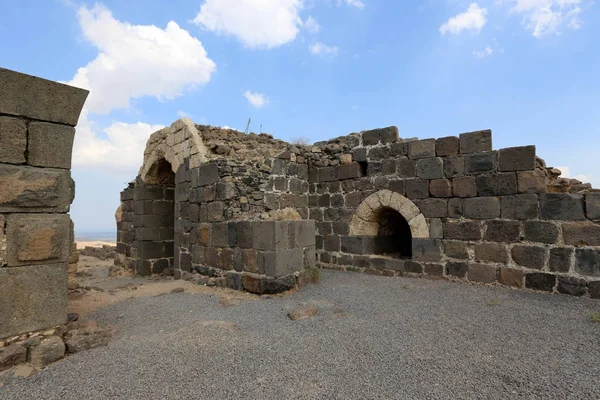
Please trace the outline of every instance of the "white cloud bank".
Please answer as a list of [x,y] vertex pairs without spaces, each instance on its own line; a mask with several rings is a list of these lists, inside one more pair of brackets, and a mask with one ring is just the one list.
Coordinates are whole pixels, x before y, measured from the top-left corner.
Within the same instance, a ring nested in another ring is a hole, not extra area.
[[299,14],[304,4],[301,0],[206,0],[202,5],[193,22],[206,30],[235,37],[249,48],[275,48],[295,40],[303,23]]
[[207,55],[202,43],[172,21],[163,29],[150,25],[134,25],[116,20],[108,9],[101,5],[97,5],[90,9],[84,6],[77,11],[84,38],[99,50],[98,56],[84,67],[80,68],[74,77],[68,84],[90,90],[90,94],[85,107],[92,113],[105,114],[116,108],[128,108],[132,99],[149,95],[161,99],[171,99],[181,95],[186,89],[207,83],[216,69],[216,65]]
[[98,134],[91,114],[106,114],[113,110],[129,108],[132,99],[149,96],[161,99],[172,99],[197,86],[207,83],[216,69],[216,65],[208,56],[200,41],[172,21],[163,29],[150,25],[134,25],[116,20],[108,9],[100,4],[90,9],[84,6],[78,9],[78,19],[84,38],[97,48],[99,53],[95,59],[80,69],[68,84],[91,90],[78,124],[73,156],[74,165],[84,167],[100,167],[112,170],[134,171],[141,165],[143,152],[149,135],[163,126],[139,122],[130,124],[117,121],[102,131],[106,138]]
[[596,182],[593,175],[580,174],[578,175],[573,175],[569,166],[560,166],[555,168],[559,169],[562,172],[561,177],[565,178],[576,179],[582,182],[583,183],[590,183],[592,184],[594,188],[598,188],[598,182]]
[[469,7],[466,11],[448,19],[439,29],[439,30],[442,35],[451,34],[458,34],[465,30],[479,33],[485,25],[487,21],[486,17],[487,13],[487,8],[482,8],[476,3],[471,3]]
[[361,9],[365,7],[365,3],[360,0],[338,0],[338,6],[342,5],[343,4]]
[[561,28],[565,26],[575,30],[581,28],[581,22],[579,18],[582,11],[581,6],[581,0],[508,0],[513,4],[512,11],[523,15],[523,24],[537,39],[553,33],[559,33]]
[[319,42],[309,46],[309,50],[311,54],[316,55],[321,55],[326,56],[333,57],[337,56],[339,49],[337,46],[329,46],[325,44]]
[[244,92],[244,96],[252,106],[256,108],[260,108],[266,105],[269,101],[265,95],[261,93],[255,93],[248,91]]

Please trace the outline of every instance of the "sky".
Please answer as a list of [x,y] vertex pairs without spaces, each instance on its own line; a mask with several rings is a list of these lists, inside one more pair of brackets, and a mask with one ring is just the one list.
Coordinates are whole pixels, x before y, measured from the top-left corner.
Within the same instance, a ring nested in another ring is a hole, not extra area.
[[91,91],[79,121],[74,145],[72,174],[76,184],[76,196],[71,212],[77,232],[114,231],[120,191],[137,175],[147,138],[153,132],[185,116],[200,124],[231,127],[243,131],[251,117],[250,130],[267,132],[285,140],[305,138],[313,142],[368,129],[396,125],[402,137],[436,138],[481,129],[492,129],[494,148],[534,144],[549,166],[562,168],[564,175],[600,185],[600,7],[592,0],[405,0],[102,0],[0,0],[0,66],[87,89]]

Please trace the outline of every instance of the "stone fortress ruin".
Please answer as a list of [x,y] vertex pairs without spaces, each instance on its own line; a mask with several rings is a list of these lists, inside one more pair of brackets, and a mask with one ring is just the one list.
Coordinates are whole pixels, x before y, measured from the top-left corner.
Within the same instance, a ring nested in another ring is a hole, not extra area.
[[293,145],[264,134],[247,133],[195,124],[184,118],[150,136],[138,177],[121,194],[121,205],[118,212],[118,262],[143,275],[163,273],[260,294],[282,292],[302,283],[307,270],[318,267],[389,276],[422,276],[508,286],[600,298],[600,192],[576,180],[559,178],[560,171],[547,167],[532,146],[492,150],[492,131],[486,130],[435,139],[400,139],[396,126],[366,131],[310,145]]
[[[167,274],[204,283],[262,294],[282,292],[308,282],[317,267],[389,276],[418,276],[492,284],[600,298],[600,192],[581,182],[560,178],[560,171],[547,167],[530,146],[493,150],[491,131],[477,131],[440,139],[401,140],[395,127],[366,131],[310,145],[293,145],[264,134],[247,133],[201,125],[184,118],[150,136],[138,177],[123,191],[117,217],[118,241],[116,262],[142,275]],[[0,338],[64,324],[67,319],[67,270],[73,254],[73,227],[67,212],[74,197],[74,184],[70,174],[72,145],[77,122],[88,91],[0,68],[0,315]]]

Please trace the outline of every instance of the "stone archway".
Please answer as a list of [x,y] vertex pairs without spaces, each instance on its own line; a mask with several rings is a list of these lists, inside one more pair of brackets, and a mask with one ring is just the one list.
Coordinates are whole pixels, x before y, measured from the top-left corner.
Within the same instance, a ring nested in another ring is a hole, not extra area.
[[152,134],[148,140],[144,154],[144,162],[138,174],[145,183],[153,174],[152,168],[155,168],[157,162],[163,159],[172,166],[172,171],[176,173],[185,160],[189,158],[189,168],[196,168],[207,161],[207,155],[208,151],[199,132],[193,122],[187,118],[182,118],[171,125],[170,127],[164,128]]
[[395,192],[388,190],[381,190],[366,198],[359,206],[354,214],[350,224],[350,236],[377,236],[380,229],[381,210],[388,209],[394,210],[402,216],[408,224],[412,238],[429,238],[429,228],[426,219],[415,204],[407,198]]

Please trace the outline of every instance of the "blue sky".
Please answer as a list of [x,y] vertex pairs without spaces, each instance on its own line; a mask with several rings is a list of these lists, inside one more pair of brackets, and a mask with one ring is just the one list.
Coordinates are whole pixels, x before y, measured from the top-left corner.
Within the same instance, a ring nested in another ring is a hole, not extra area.
[[74,152],[73,176],[78,188],[71,215],[79,232],[114,230],[114,212],[118,205],[120,191],[137,173],[148,134],[185,115],[199,123],[243,129],[248,118],[252,118],[251,130],[269,132],[282,139],[305,137],[316,141],[371,128],[397,124],[403,137],[440,137],[478,129],[493,129],[495,148],[532,144],[550,166],[565,167],[565,173],[600,185],[600,45],[600,7],[591,0],[482,0],[474,2],[451,0],[171,0],[105,0],[101,2],[69,0],[0,0],[3,22],[0,26],[0,66],[86,88],[92,90],[78,128]]

